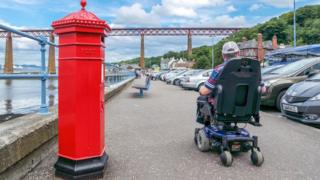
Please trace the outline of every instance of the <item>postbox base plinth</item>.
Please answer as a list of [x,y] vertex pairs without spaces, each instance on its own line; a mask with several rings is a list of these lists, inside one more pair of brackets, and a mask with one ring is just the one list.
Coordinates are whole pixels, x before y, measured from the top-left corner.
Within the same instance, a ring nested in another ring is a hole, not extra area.
[[76,161],[61,157],[58,158],[58,160],[55,165],[56,172],[56,176],[64,177],[70,179],[80,179],[88,177],[102,177],[104,173],[104,171],[107,165],[108,155],[105,153],[100,157],[83,160]]

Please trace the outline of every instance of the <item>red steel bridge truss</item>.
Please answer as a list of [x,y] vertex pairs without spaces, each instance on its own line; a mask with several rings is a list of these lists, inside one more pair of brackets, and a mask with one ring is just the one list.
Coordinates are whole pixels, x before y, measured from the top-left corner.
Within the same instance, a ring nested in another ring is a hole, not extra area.
[[[149,36],[177,36],[190,35],[190,34],[194,36],[228,36],[242,29],[243,28],[204,28],[206,27],[200,28],[196,28],[190,27],[192,28],[113,28],[112,31],[108,32],[108,36],[138,36],[142,35]],[[53,31],[49,29],[31,29],[29,30],[22,30],[22,31],[34,36],[44,36],[49,37]],[[6,38],[8,34],[8,33],[4,31],[0,31],[0,38]]]
[[[141,36],[140,61],[140,66],[144,68],[144,36],[188,36],[188,47],[187,51],[190,56],[192,53],[192,36],[209,36],[213,37],[218,36],[228,36],[232,34],[241,30],[243,28],[231,27],[226,28],[222,27],[218,27],[214,28],[208,27],[209,28],[203,27],[190,27],[182,28],[184,27],[178,28],[166,28],[113,28],[112,31],[107,32],[107,37],[118,36]],[[53,31],[50,29],[31,29],[29,30],[21,30],[24,32],[37,37],[41,36],[48,37],[53,36]],[[10,34],[5,31],[0,31],[0,38],[7,38],[8,36],[19,37],[14,34]]]

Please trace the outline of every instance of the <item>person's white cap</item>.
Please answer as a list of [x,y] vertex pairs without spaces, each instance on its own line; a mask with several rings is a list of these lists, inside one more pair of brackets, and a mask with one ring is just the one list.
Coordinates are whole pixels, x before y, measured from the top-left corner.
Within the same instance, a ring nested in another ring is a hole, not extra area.
[[222,52],[224,54],[233,54],[239,52],[240,50],[238,46],[235,42],[231,41],[229,42],[228,42],[223,45]]

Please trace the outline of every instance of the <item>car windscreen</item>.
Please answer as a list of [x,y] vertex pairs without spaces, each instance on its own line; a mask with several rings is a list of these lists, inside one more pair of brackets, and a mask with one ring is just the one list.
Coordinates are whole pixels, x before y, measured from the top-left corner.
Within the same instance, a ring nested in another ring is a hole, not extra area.
[[288,75],[295,73],[297,71],[303,67],[305,67],[308,63],[309,65],[309,61],[307,60],[299,60],[301,61],[297,61],[293,63],[288,64],[270,73],[271,74]]
[[202,70],[191,70],[193,71],[189,71],[185,74],[186,76],[200,74],[198,73],[202,72]]
[[192,75],[194,71],[195,70],[190,70],[185,72],[182,74],[187,76],[188,75]]

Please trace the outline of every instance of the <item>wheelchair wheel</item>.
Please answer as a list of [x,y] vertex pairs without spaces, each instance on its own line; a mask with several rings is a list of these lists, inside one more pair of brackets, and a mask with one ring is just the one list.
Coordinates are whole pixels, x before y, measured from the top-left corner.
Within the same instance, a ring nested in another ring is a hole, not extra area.
[[256,166],[261,166],[263,164],[264,160],[264,158],[261,152],[257,149],[253,149],[251,155],[251,159],[252,163]]
[[198,149],[202,152],[205,152],[210,150],[210,146],[209,139],[206,135],[204,129],[200,129],[197,135],[197,145]]
[[231,153],[229,152],[231,151],[223,151],[220,155],[220,159],[223,165],[227,167],[231,166],[233,162],[233,158]]

